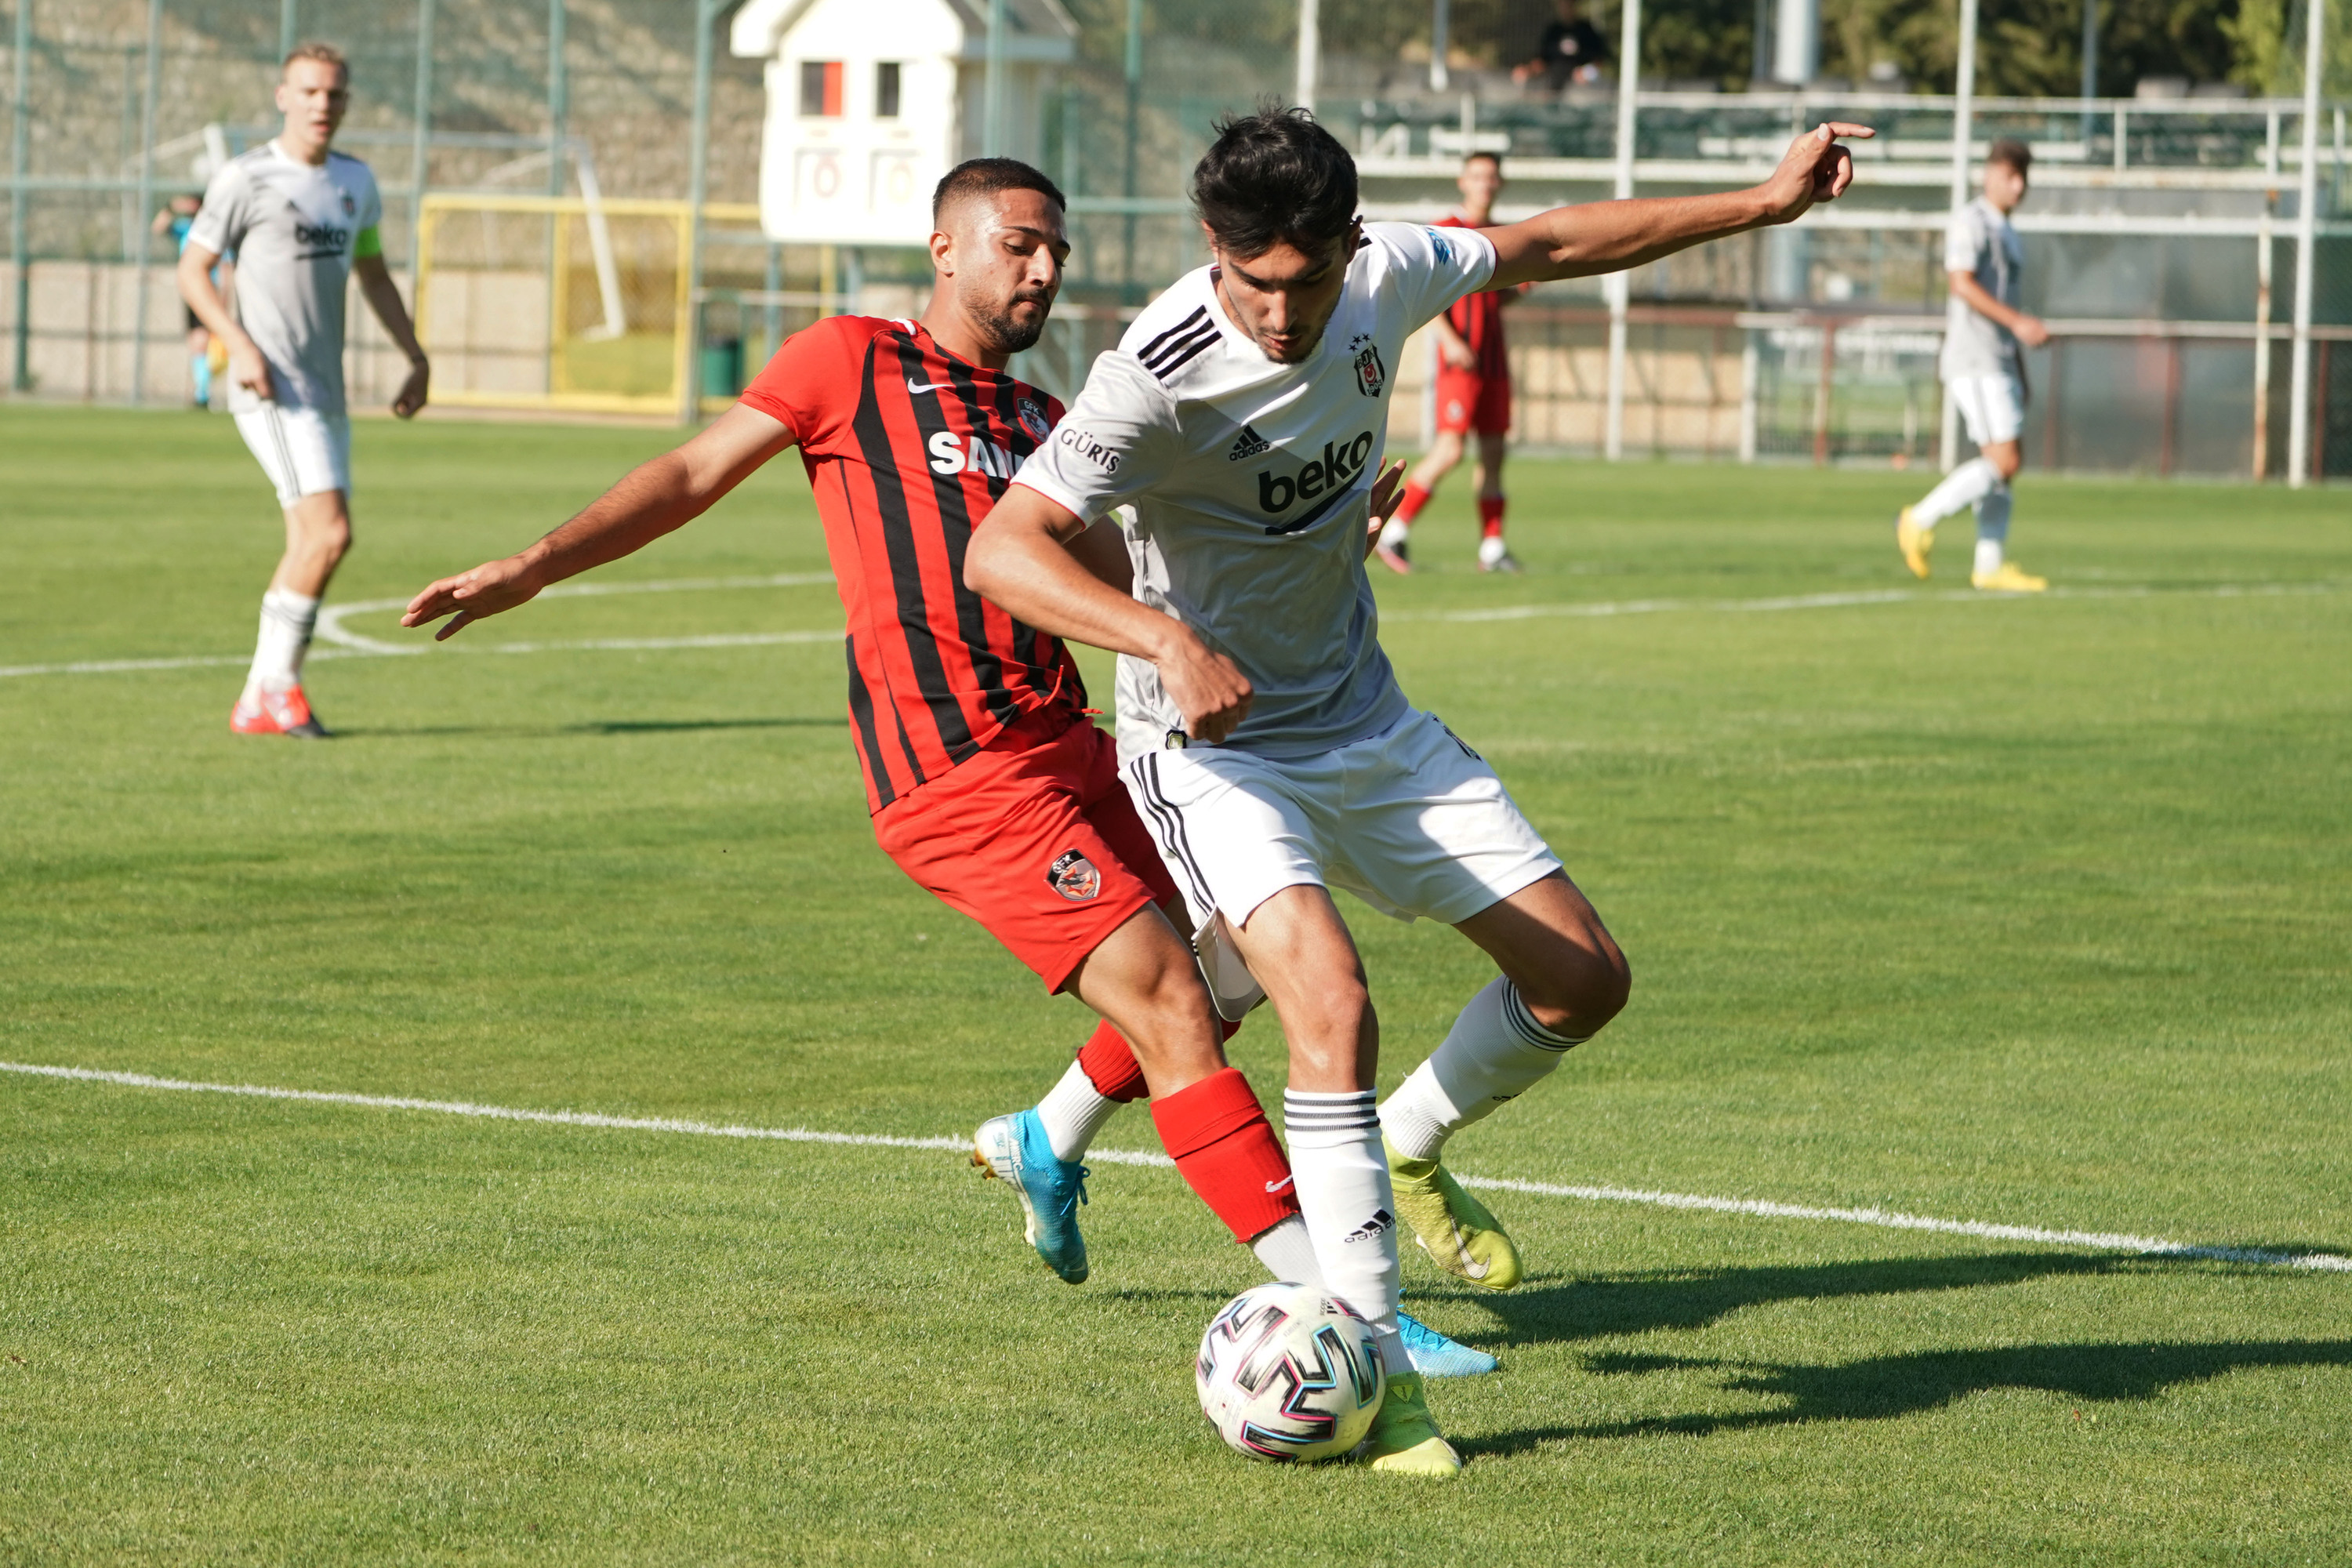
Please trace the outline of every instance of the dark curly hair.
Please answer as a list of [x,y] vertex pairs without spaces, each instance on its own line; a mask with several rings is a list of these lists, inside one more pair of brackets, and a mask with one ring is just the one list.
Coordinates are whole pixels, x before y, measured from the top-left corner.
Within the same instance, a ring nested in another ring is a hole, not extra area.
[[1251,114],[1225,118],[1215,124],[1216,139],[1195,168],[1190,191],[1196,211],[1222,248],[1244,260],[1258,256],[1285,241],[1303,250],[1318,250],[1342,237],[1357,215],[1358,180],[1354,161],[1343,146],[1304,109],[1268,102]]

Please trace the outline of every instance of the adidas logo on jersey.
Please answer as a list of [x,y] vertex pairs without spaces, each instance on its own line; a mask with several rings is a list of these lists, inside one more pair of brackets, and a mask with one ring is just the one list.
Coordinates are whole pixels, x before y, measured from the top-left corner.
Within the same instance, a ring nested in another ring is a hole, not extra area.
[[1320,495],[1331,498],[1297,519],[1285,519],[1268,528],[1270,533],[1297,531],[1318,521],[1354,478],[1361,472],[1374,442],[1373,434],[1369,430],[1336,444],[1325,442],[1320,458],[1309,461],[1294,475],[1280,475],[1268,468],[1257,474],[1260,508],[1265,513],[1280,514],[1298,501],[1312,501]]
[[1229,454],[1229,462],[1238,462],[1271,450],[1271,445],[1249,426],[1245,424]]
[[1376,1239],[1393,1226],[1393,1217],[1385,1208],[1376,1210],[1374,1215],[1363,1225],[1342,1238],[1344,1245]]

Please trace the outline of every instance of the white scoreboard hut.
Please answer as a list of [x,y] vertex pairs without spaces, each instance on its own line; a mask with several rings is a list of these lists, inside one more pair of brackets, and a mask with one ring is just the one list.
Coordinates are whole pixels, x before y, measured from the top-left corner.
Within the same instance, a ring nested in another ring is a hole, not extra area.
[[[892,246],[922,245],[930,232],[929,204],[933,186],[955,163],[983,153],[990,0],[749,0],[733,16],[730,44],[735,56],[766,59],[761,194],[761,225],[771,239],[798,243]],[[1075,57],[1078,26],[1057,0],[1003,0],[1000,153],[1035,163],[1041,154],[1044,97],[1052,69]]]

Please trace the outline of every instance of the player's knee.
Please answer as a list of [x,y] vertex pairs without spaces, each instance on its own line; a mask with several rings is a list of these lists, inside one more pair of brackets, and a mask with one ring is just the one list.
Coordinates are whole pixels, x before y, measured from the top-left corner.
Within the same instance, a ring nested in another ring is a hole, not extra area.
[[339,511],[327,517],[312,521],[304,529],[305,541],[312,556],[330,565],[340,562],[352,547],[352,532],[349,518]]
[[1587,1037],[1614,1018],[1629,1004],[1631,986],[1631,969],[1621,949],[1604,931],[1595,931],[1589,940],[1569,945],[1541,973],[1520,984],[1521,995],[1544,1027]]
[[1337,1082],[1355,1075],[1360,1065],[1377,1058],[1378,1017],[1361,981],[1352,981],[1318,989],[1312,997],[1286,999],[1290,1005],[1281,1010],[1281,1022],[1289,1044],[1294,1082],[1299,1081],[1302,1068],[1316,1081]]

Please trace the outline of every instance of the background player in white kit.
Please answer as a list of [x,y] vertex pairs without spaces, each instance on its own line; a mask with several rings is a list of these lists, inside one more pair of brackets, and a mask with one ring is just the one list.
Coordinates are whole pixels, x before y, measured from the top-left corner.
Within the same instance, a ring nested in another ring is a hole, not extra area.
[[1897,514],[1897,548],[1915,576],[1927,578],[1936,523],[1968,505],[1976,508],[1978,537],[1970,580],[1977,589],[2000,592],[2040,592],[2047,579],[2027,574],[2005,557],[2011,507],[2011,481],[2021,467],[2021,436],[2027,395],[2020,344],[2039,347],[2050,339],[2042,321],[2018,308],[2025,253],[2008,216],[2027,193],[2032,153],[2023,143],[2005,139],[1991,144],[1982,174],[1982,195],[1954,216],[1947,234],[1948,327],[1938,369],[1948,396],[1957,404],[1979,456],[1958,466],[1918,502]]
[[[1238,957],[1273,1001],[1290,1048],[1286,1120],[1296,1185],[1323,1286],[1379,1326],[1391,1389],[1362,1454],[1377,1469],[1433,1477],[1460,1470],[1397,1340],[1399,1215],[1441,1267],[1496,1289],[1517,1283],[1519,1264],[1507,1237],[1437,1163],[1446,1138],[1528,1088],[1624,1005],[1630,972],[1612,938],[1486,763],[1433,715],[1409,706],[1381,648],[1365,563],[1370,496],[1388,427],[1389,368],[1412,332],[1468,291],[1630,268],[1697,242],[1794,218],[1851,181],[1852,161],[1833,138],[1866,128],[1830,124],[1798,138],[1772,179],[1748,193],[1565,207],[1490,232],[1360,222],[1353,160],[1304,111],[1270,110],[1224,124],[1192,181],[1213,264],[1178,280],[1097,363],[1076,404],[972,537],[965,581],[1024,623],[1121,653],[1118,701],[1122,773],[1187,896],[1219,1005],[1238,1016],[1230,962]],[[1445,1041],[1383,1107],[1373,1103],[1379,1036],[1359,954],[1327,888],[1336,884],[1399,916],[1451,922],[1492,956],[1502,973],[1469,1001]],[[1126,504],[1133,597],[1098,582],[1066,546],[1091,522]]]
[[[270,480],[283,510],[288,543],[263,600],[255,659],[230,722],[236,733],[324,737],[300,687],[300,668],[325,588],[350,543],[350,442],[342,364],[347,281],[356,273],[363,296],[412,367],[391,408],[406,419],[426,403],[429,365],[382,255],[378,187],[366,165],[329,147],[349,104],[347,66],[338,50],[312,42],[288,55],[275,97],[284,122],[277,138],[224,164],[211,182],[177,268],[178,286],[189,307],[229,352],[230,406],[241,434]],[[238,317],[232,317],[209,276],[215,258],[231,251],[238,257]]]

